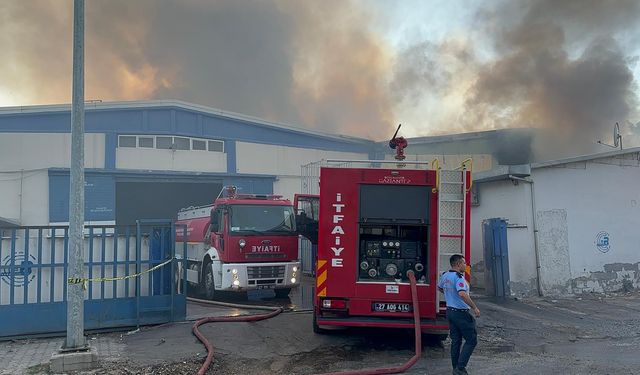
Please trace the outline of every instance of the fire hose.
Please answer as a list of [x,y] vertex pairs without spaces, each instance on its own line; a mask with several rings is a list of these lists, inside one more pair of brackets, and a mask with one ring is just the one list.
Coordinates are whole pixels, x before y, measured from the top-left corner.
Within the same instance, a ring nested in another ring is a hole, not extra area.
[[[240,316],[206,317],[195,322],[192,328],[193,333],[203,344],[207,350],[207,356],[204,363],[197,374],[204,375],[213,360],[213,348],[211,344],[202,334],[197,328],[204,324],[214,322],[247,322],[265,320],[273,317],[283,312],[281,307],[242,305],[207,301],[191,298],[187,298],[188,300],[231,307],[247,308],[265,310],[272,310],[268,313],[264,314]],[[409,271],[408,276],[410,281],[414,318],[415,344],[415,353],[413,357],[403,365],[389,368],[378,368],[326,373],[320,375],[372,375],[401,373],[407,370],[411,367],[420,359],[422,346],[420,319],[416,281],[413,271]]]
[[191,298],[187,298],[188,300],[230,307],[248,308],[262,310],[271,310],[271,312],[264,314],[241,316],[206,317],[196,321],[192,328],[193,333],[203,344],[207,350],[207,356],[197,375],[204,375],[213,360],[213,348],[211,344],[201,333],[198,328],[204,324],[214,322],[247,322],[258,321],[268,319],[280,314],[283,310],[281,307],[258,306],[248,305],[241,305],[225,303],[213,302]]
[[377,368],[348,371],[325,373],[320,375],[366,375],[389,374],[401,373],[407,370],[415,364],[420,359],[422,346],[421,333],[420,317],[417,292],[416,280],[413,271],[409,271],[408,274],[411,289],[414,318],[415,344],[415,355],[408,361],[404,364],[400,366],[388,368]]

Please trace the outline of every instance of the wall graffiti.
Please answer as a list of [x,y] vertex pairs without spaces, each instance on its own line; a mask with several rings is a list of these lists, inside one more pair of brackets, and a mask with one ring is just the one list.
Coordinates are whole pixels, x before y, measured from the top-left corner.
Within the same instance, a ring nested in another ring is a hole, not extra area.
[[21,287],[30,282],[34,279],[36,275],[33,271],[35,258],[33,255],[30,255],[28,260],[24,252],[15,252],[13,259],[10,254],[4,257],[0,265],[0,280],[10,286],[17,287]]
[[595,243],[596,247],[600,252],[605,253],[609,252],[610,248],[610,237],[609,233],[605,231],[600,231],[596,236],[596,238]]

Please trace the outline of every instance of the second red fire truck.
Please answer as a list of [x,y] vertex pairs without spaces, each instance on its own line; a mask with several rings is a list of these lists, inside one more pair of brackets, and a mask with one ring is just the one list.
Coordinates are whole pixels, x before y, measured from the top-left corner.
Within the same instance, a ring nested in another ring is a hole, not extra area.
[[179,275],[198,288],[207,299],[212,299],[220,292],[243,292],[254,289],[273,289],[276,295],[282,297],[287,296],[291,289],[299,285],[298,233],[296,232],[295,219],[292,202],[275,195],[240,194],[234,186],[224,187],[220,195],[212,205],[182,209],[178,214],[176,225],[176,247],[179,255],[182,244],[187,241],[187,263],[186,270],[180,270]]

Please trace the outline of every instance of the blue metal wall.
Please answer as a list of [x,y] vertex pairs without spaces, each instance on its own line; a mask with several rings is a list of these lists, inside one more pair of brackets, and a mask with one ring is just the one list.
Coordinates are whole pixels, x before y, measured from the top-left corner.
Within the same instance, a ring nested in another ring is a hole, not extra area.
[[[107,137],[105,151],[105,168],[110,169],[115,168],[115,152],[118,134],[167,134],[218,139],[231,142],[240,141],[337,151],[369,153],[379,147],[373,142],[362,140],[337,139],[333,137],[311,134],[303,130],[287,129],[210,113],[182,107],[177,104],[164,107],[155,106],[126,109],[95,109],[87,108],[85,115],[85,131],[89,133],[105,133]],[[70,112],[66,111],[34,112],[0,114],[0,132],[70,133]],[[226,142],[225,147],[234,150],[234,144]],[[235,173],[235,168],[229,168],[228,173]]]
[[[115,178],[112,176],[94,175],[88,174],[85,177],[85,211],[84,216],[86,221],[111,221],[115,220]],[[49,210],[50,222],[69,222],[69,174],[63,175],[49,174]]]

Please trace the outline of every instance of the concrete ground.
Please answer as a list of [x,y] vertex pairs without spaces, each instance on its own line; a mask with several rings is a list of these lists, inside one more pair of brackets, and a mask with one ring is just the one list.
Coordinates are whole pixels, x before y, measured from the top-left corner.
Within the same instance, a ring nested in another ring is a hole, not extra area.
[[[479,344],[468,368],[470,374],[638,374],[640,368],[640,293],[611,295],[588,295],[580,297],[557,299],[539,298],[522,301],[499,301],[476,296],[483,315],[478,319]],[[336,331],[326,335],[315,335],[311,329],[311,314],[304,311],[309,307],[310,291],[304,289],[292,294],[290,300],[275,300],[268,292],[250,295],[250,304],[282,304],[301,312],[288,312],[266,321],[250,323],[214,323],[203,326],[201,330],[215,348],[214,364],[209,369],[208,374],[312,374],[349,369],[400,365],[413,355],[413,332],[400,331],[355,329]],[[191,333],[192,321],[144,328],[139,331],[93,335],[89,336],[90,344],[97,348],[101,367],[89,373],[98,374],[193,374],[198,370],[206,353],[204,348]],[[63,338],[0,342],[0,374],[47,374],[50,354],[61,346]],[[422,358],[407,374],[451,374],[447,340],[443,349],[429,342],[424,345]],[[189,319],[205,316],[256,313],[252,311],[214,307],[190,303],[188,307]]]

